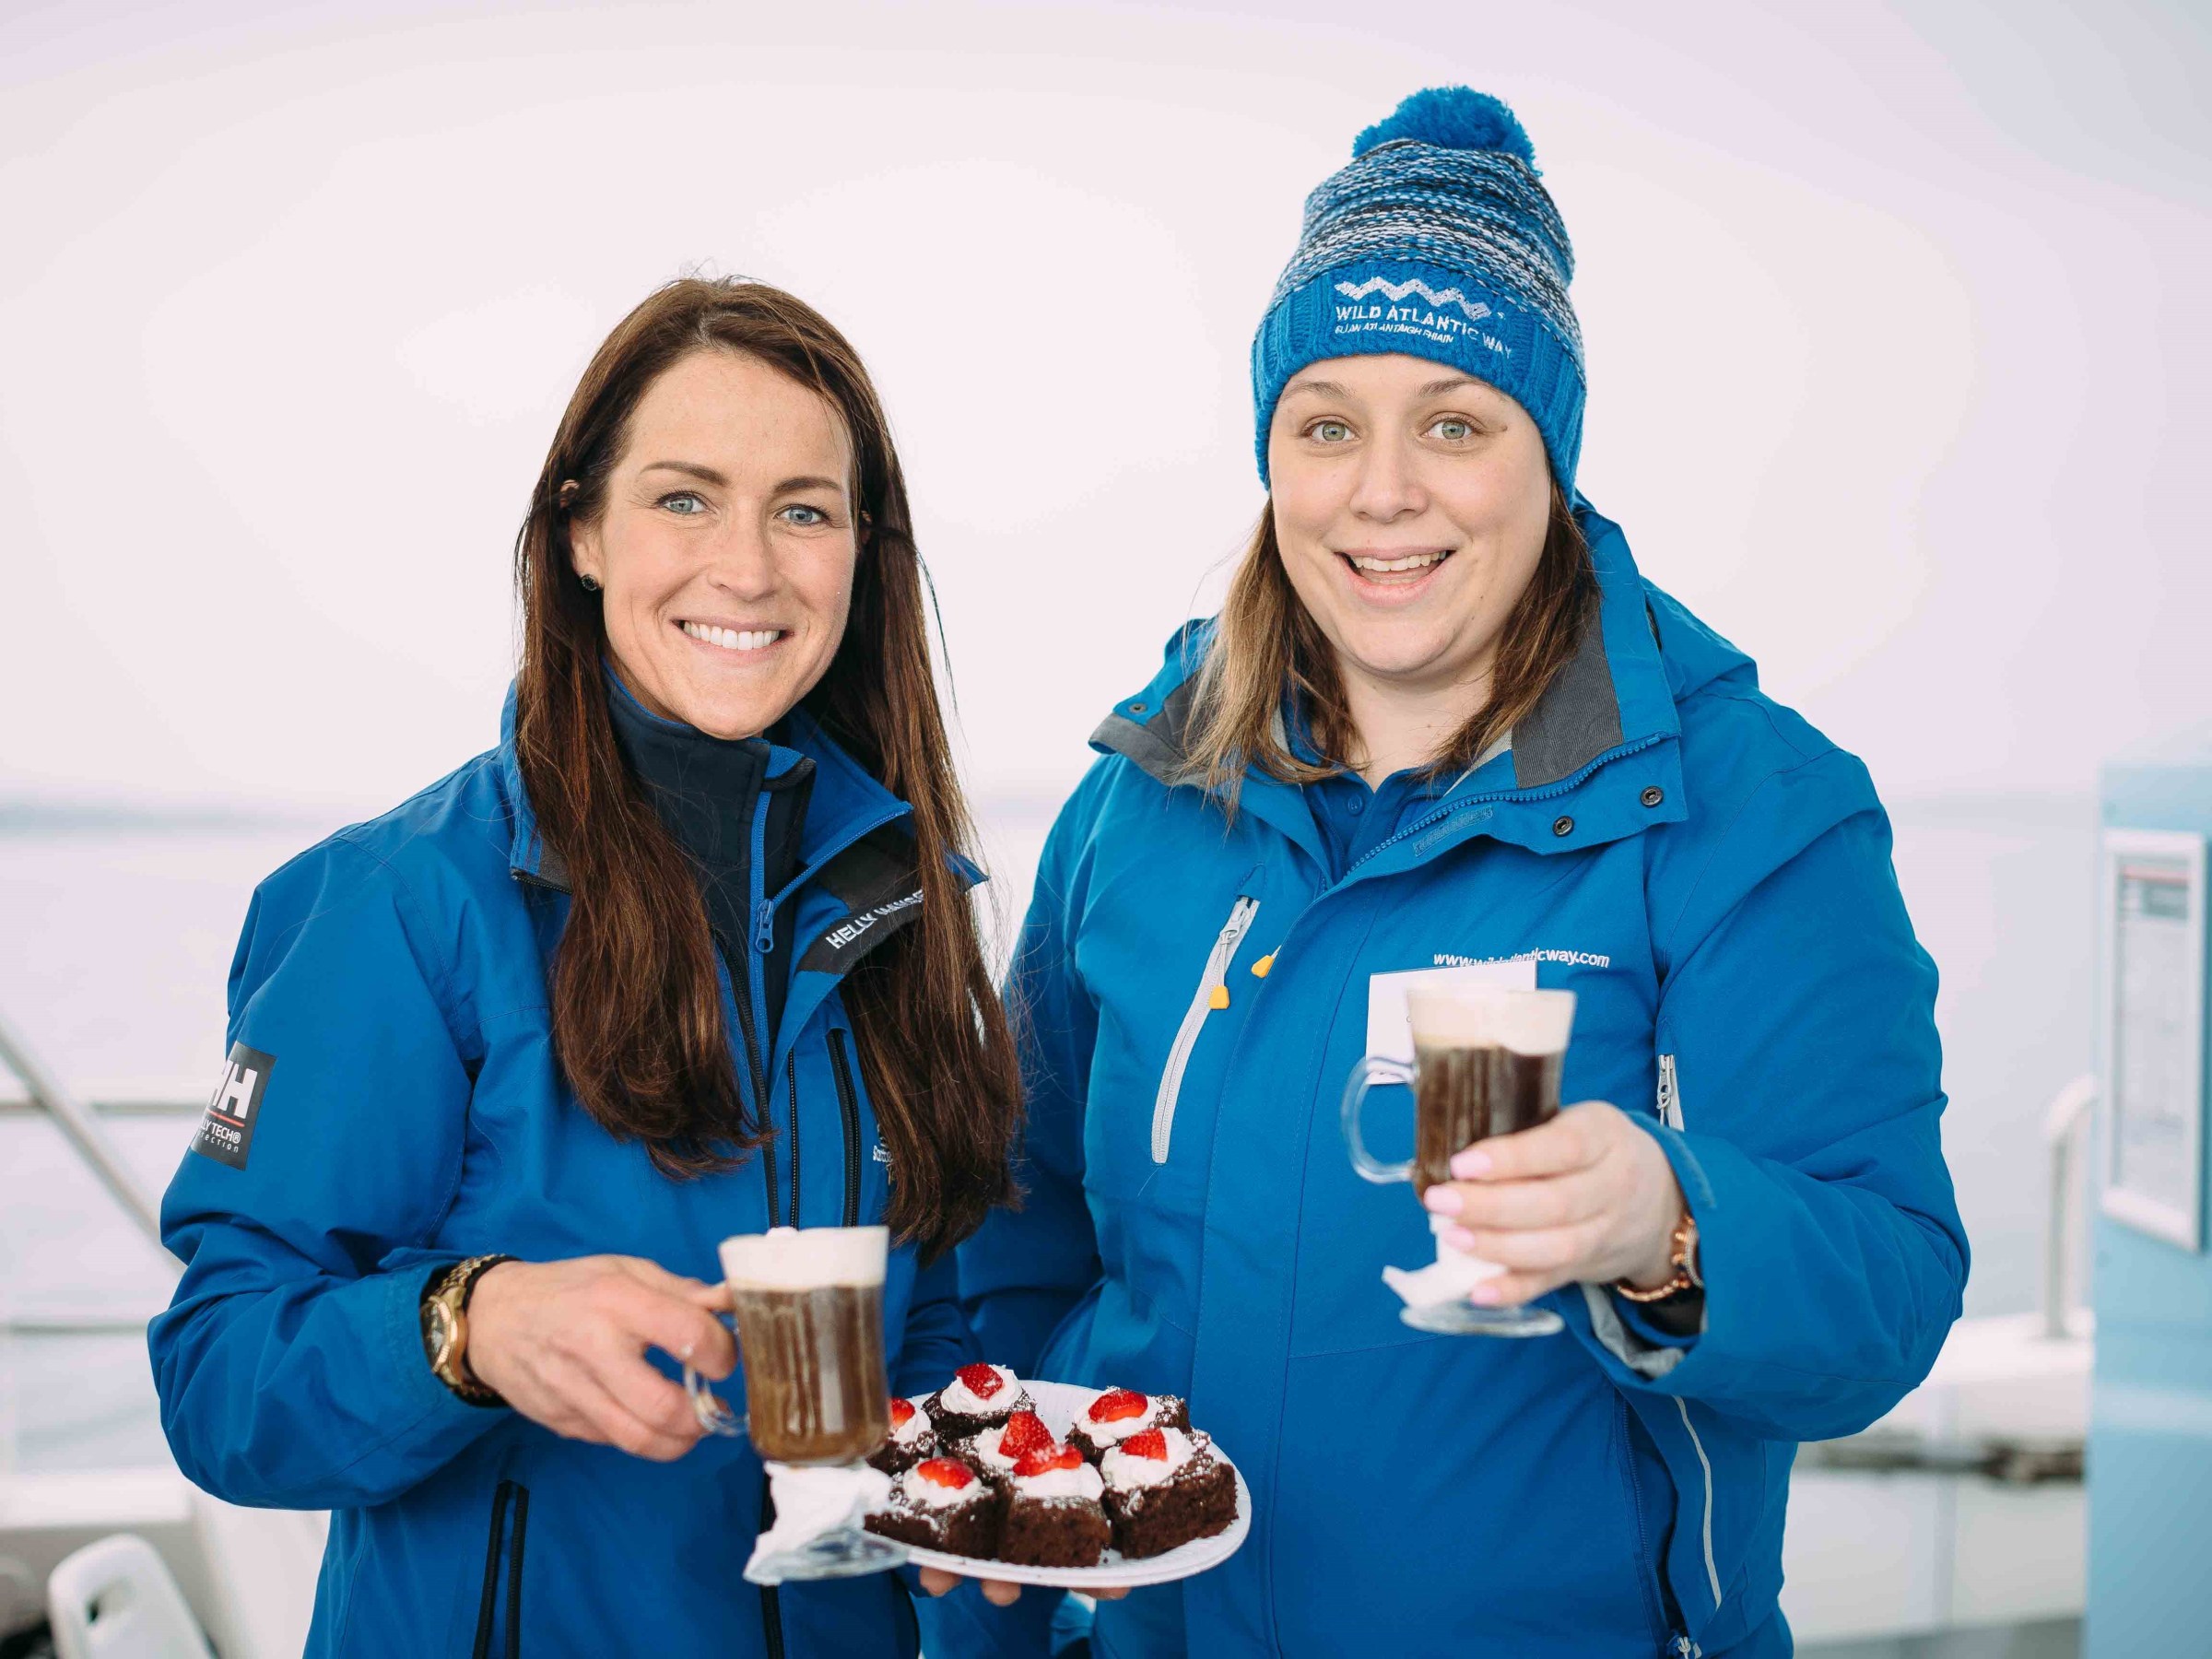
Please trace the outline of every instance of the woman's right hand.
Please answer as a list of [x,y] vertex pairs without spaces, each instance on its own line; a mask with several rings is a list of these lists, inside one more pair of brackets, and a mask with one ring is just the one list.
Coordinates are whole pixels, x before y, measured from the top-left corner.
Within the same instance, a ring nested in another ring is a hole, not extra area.
[[474,1375],[523,1415],[569,1439],[608,1444],[652,1461],[671,1461],[691,1449],[702,1433],[683,1388],[656,1371],[643,1357],[647,1347],[658,1347],[710,1378],[726,1378],[736,1363],[734,1339],[713,1312],[727,1306],[726,1288],[681,1277],[641,1258],[603,1255],[541,1264],[504,1262],[483,1273],[469,1297],[465,1363]]

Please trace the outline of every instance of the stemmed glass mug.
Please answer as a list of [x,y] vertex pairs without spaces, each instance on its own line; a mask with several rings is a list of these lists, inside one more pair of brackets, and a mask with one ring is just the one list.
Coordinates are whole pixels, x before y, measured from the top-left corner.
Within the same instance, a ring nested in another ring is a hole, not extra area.
[[[719,1249],[732,1303],[748,1412],[742,1418],[687,1365],[684,1383],[701,1428],[720,1436],[748,1436],[764,1463],[804,1468],[858,1469],[888,1438],[888,1389],[883,1346],[882,1290],[888,1256],[888,1228],[777,1228],[766,1233],[731,1237]],[[907,1553],[895,1543],[847,1524],[817,1535],[796,1549],[752,1562],[747,1575],[761,1583],[848,1577],[898,1565]]]
[[[1350,1074],[1342,1102],[1343,1130],[1352,1161],[1359,1175],[1373,1182],[1410,1182],[1420,1195],[1432,1184],[1452,1181],[1451,1159],[1477,1141],[1531,1128],[1558,1115],[1561,1073],[1576,1001],[1571,992],[1477,985],[1413,987],[1406,995],[1416,1056],[1412,1065],[1383,1056],[1364,1055]],[[1564,1323],[1549,1310],[1524,1306],[1483,1308],[1460,1296],[1423,1305],[1409,1302],[1399,1314],[1405,1324],[1437,1334],[1528,1336],[1558,1333]],[[1361,1112],[1370,1089],[1385,1084],[1409,1087],[1415,1093],[1416,1143],[1413,1159],[1385,1164],[1370,1154],[1361,1133]],[[1457,1269],[1473,1261],[1445,1246],[1439,1237],[1438,1262]],[[1503,1271],[1488,1264],[1476,1264],[1477,1274]],[[1447,1224],[1439,1218],[1431,1226],[1440,1235]]]

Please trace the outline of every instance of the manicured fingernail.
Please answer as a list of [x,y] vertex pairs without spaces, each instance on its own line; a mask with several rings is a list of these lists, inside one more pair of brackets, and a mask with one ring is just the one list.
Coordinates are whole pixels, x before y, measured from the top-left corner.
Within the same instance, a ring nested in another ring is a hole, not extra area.
[[1458,1215],[1462,1208],[1462,1196],[1451,1186],[1440,1183],[1430,1186],[1423,1194],[1422,1202],[1428,1210],[1443,1215]]
[[1475,1235],[1467,1228],[1455,1226],[1447,1230],[1441,1236],[1442,1241],[1452,1249],[1471,1253],[1476,1245]]
[[1454,1155],[1450,1163],[1450,1169],[1454,1177],[1461,1179],[1477,1179],[1488,1173],[1492,1166],[1490,1156],[1477,1148],[1469,1147]]
[[1499,1305],[1502,1295],[1494,1284],[1486,1283],[1475,1287],[1469,1293],[1470,1300],[1476,1303],[1486,1306]]

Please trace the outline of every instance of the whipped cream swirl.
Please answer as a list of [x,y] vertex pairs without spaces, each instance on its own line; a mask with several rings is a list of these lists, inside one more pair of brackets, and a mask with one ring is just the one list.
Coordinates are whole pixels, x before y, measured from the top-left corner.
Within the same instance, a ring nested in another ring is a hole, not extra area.
[[905,1500],[913,1506],[933,1509],[947,1509],[972,1501],[982,1488],[981,1481],[972,1478],[959,1488],[944,1487],[923,1475],[923,1465],[918,1465],[901,1477],[900,1489]]
[[1103,1490],[1103,1480],[1098,1470],[1086,1463],[1072,1468],[1055,1467],[1032,1476],[1015,1476],[1011,1484],[1017,1494],[1025,1498],[1038,1500],[1076,1499],[1097,1501]]
[[1163,1399],[1157,1395],[1147,1395],[1145,1408],[1137,1415],[1109,1420],[1091,1419],[1087,1414],[1077,1418],[1077,1428],[1096,1445],[1111,1446],[1137,1432],[1159,1424],[1164,1412]]
[[991,1370],[1000,1378],[1002,1386],[986,1399],[975,1394],[961,1378],[956,1376],[941,1392],[938,1397],[941,1408],[964,1416],[984,1418],[1004,1415],[1014,1406],[1020,1394],[1018,1382],[1013,1371],[1006,1367],[991,1366]]
[[1151,1487],[1165,1481],[1190,1462],[1199,1449],[1191,1437],[1171,1427],[1159,1429],[1168,1453],[1164,1460],[1135,1455],[1119,1446],[1109,1449],[1101,1457],[1100,1467],[1105,1484],[1119,1489]]

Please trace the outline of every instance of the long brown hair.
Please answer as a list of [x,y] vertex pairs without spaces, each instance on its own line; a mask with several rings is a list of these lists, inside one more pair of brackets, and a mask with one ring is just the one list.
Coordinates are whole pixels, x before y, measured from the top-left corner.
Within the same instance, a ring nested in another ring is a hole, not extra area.
[[858,552],[849,622],[829,668],[802,705],[863,768],[910,806],[922,897],[918,919],[881,944],[842,981],[841,994],[893,1172],[889,1226],[933,1255],[971,1232],[990,1207],[1013,1196],[1007,1159],[1020,1097],[1017,1053],[981,951],[974,913],[950,855],[971,848],[973,829],[950,759],[926,641],[924,577],[900,464],[876,392],[855,351],[825,318],[794,296],[759,282],[689,278],[665,285],[628,315],[595,353],[565,410],[515,546],[515,576],[524,620],[515,724],[521,771],[545,844],[568,868],[573,904],[551,969],[556,1058],[584,1110],[618,1137],[644,1141],[655,1166],[678,1180],[729,1167],[772,1138],[774,1127],[746,1112],[736,1081],[704,901],[694,873],[617,749],[602,667],[607,646],[601,605],[572,568],[570,525],[596,522],[639,401],[658,376],[696,350],[742,352],[822,395],[841,413],[852,442]]
[[[1294,590],[1283,565],[1271,502],[1264,512],[1232,578],[1198,682],[1193,724],[1185,747],[1190,776],[1234,807],[1246,768],[1300,784],[1338,774],[1354,759],[1357,742],[1331,645]],[[1465,722],[1427,770],[1433,775],[1464,771],[1532,711],[1597,616],[1599,587],[1590,549],[1564,493],[1555,484],[1544,546],[1527,586],[1507,617],[1486,703]],[[1282,718],[1286,694],[1295,699],[1323,764],[1301,760],[1288,747]]]

